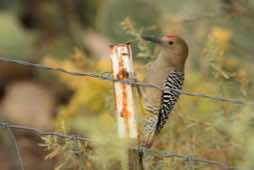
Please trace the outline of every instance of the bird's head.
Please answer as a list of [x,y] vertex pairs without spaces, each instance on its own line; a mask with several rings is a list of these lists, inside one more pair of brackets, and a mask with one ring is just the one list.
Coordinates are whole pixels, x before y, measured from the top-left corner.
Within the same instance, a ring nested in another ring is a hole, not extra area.
[[184,67],[185,62],[188,56],[188,47],[186,42],[180,37],[176,35],[169,34],[164,36],[163,36],[160,38],[156,37],[152,37],[143,35],[142,36],[143,39],[154,43],[160,48],[161,54],[164,60],[170,64],[174,65],[175,67],[179,68],[179,70],[183,69]]

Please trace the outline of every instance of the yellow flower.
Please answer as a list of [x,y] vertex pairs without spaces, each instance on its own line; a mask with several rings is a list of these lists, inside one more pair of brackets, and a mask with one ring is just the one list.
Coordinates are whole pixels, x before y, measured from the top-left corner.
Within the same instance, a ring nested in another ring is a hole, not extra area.
[[133,30],[134,27],[132,22],[129,17],[127,17],[120,23],[123,29],[128,31]]
[[216,26],[212,29],[211,34],[212,36],[220,48],[221,47],[223,49],[225,49],[228,43],[229,39],[230,39],[232,34],[231,31],[224,28],[218,27]]

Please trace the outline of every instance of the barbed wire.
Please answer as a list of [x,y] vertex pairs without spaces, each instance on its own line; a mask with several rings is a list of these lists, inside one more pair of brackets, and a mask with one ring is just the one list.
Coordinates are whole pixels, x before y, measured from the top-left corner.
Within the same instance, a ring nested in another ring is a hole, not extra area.
[[179,154],[172,152],[159,151],[152,149],[150,149],[146,151],[146,152],[155,156],[163,158],[175,158],[179,159],[183,161],[190,162],[195,162],[205,164],[207,164],[219,167],[222,169],[227,170],[238,170],[239,168],[234,167],[227,164],[223,162],[215,160],[203,159],[197,157],[192,155],[180,154]]
[[[75,134],[67,134],[59,132],[51,131],[45,131],[43,130],[30,127],[17,124],[15,124],[7,122],[1,122],[0,120],[0,129],[7,129],[11,134],[12,132],[12,140],[15,140],[14,141],[18,155],[20,164],[22,170],[24,170],[23,162],[21,158],[15,136],[14,135],[12,130],[18,130],[22,131],[36,135],[40,137],[45,136],[53,136],[59,138],[71,140],[77,141],[76,140],[88,142],[97,142]],[[191,163],[192,162],[200,163],[215,166],[224,170],[236,170],[241,169],[229,165],[223,162],[215,160],[206,159],[202,159],[192,155],[180,154],[179,154],[172,152],[160,151],[152,149],[148,149],[143,153],[148,154],[162,158],[174,158],[179,159],[183,161]],[[137,149],[133,149],[136,150],[137,152]]]
[[[74,71],[70,71],[60,67],[50,67],[46,65],[41,64],[33,63],[23,60],[10,59],[8,58],[0,57],[0,62],[2,62],[12,64],[16,64],[34,68],[37,69],[59,72],[73,76],[91,77],[92,78],[103,80],[107,81],[120,82],[133,85],[136,86],[140,86],[146,88],[156,88],[154,89],[162,90],[162,88],[154,84],[151,84],[138,81],[134,79],[129,79],[123,80],[115,79],[110,75],[104,73],[84,72]],[[181,90],[173,89],[174,90],[181,93],[182,94],[187,96],[198,97],[204,98],[216,101],[232,103],[232,104],[245,105],[254,105],[254,102],[249,101],[242,99],[230,98],[226,98],[221,96],[217,96],[199,93],[190,92]]]
[[38,129],[25,126],[16,124],[14,124],[7,122],[0,122],[0,128],[3,129],[7,129],[20,130],[34,134],[38,136],[54,136],[59,138],[73,140],[77,140],[89,142],[89,139],[75,134],[71,134],[67,135],[63,133],[59,132],[51,131],[46,131]]

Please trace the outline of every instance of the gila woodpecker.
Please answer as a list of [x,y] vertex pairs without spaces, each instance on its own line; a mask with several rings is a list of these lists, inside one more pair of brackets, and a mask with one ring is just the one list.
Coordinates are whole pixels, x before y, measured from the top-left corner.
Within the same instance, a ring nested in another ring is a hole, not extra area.
[[150,148],[152,144],[155,137],[159,134],[161,130],[164,126],[168,118],[176,103],[183,85],[184,77],[184,72],[185,62],[187,58],[188,54],[188,47],[185,41],[181,38],[175,35],[166,35],[161,38],[142,36],[143,39],[149,41],[153,42],[159,49],[159,55],[157,59],[151,63],[149,68],[145,76],[145,83],[153,84],[161,88],[162,90],[148,88],[144,89],[143,94],[144,100],[143,102],[145,111],[149,113],[147,117],[144,122],[144,126],[139,146],[139,153],[142,158],[144,148]]

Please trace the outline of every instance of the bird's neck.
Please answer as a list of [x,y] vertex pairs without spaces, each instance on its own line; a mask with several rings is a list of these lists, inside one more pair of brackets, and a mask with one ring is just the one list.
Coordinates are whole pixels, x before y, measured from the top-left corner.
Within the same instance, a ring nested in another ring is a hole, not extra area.
[[170,68],[175,71],[184,73],[184,62],[183,62],[180,60],[179,59],[177,56],[169,55],[170,54],[164,55],[166,54],[160,54],[160,55],[157,60],[158,60],[158,63],[161,63],[161,67],[166,68]]

